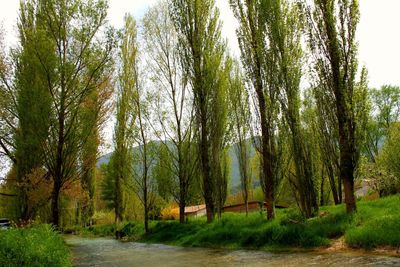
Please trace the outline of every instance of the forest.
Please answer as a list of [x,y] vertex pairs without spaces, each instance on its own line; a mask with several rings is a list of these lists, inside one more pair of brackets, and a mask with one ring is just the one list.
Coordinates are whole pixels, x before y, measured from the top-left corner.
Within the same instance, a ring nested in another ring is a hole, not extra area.
[[[375,244],[400,246],[398,220],[400,184],[400,87],[393,84],[371,89],[368,80],[368,69],[358,61],[357,27],[360,19],[359,0],[228,0],[238,25],[236,33],[241,55],[234,56],[222,35],[222,22],[215,0],[161,0],[148,9],[140,21],[127,12],[122,30],[111,26],[107,19],[108,5],[107,0],[23,0],[20,4],[16,28],[18,32],[17,45],[7,48],[4,32],[0,32],[0,156],[2,167],[0,189],[0,217],[10,218],[17,227],[49,223],[58,231],[87,232],[105,231],[111,236],[123,231],[127,236],[132,231],[151,240],[187,245],[188,240],[171,240],[172,236],[162,236],[165,231],[176,231],[188,236],[192,230],[223,228],[224,221],[237,232],[250,225],[260,227],[267,223],[301,225],[307,230],[317,226],[312,219],[325,220],[333,227],[324,236],[342,235],[354,218],[374,218],[384,211],[393,240]],[[280,241],[302,246],[327,244],[317,239],[303,240],[297,228]],[[185,216],[185,208],[205,204],[205,219]],[[241,203],[246,208],[242,214],[224,213],[224,207]],[[264,232],[264,238],[257,241],[242,240],[242,246],[266,245],[270,236]],[[256,200],[265,209],[255,213],[248,206]],[[382,201],[380,209],[369,209],[368,201]],[[198,245],[207,246],[215,241],[199,241]],[[105,140],[112,135],[112,145],[107,147]]]

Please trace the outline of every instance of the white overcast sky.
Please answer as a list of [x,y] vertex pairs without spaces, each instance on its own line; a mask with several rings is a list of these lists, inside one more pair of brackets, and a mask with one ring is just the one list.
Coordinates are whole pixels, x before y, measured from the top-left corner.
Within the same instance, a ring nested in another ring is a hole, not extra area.
[[[379,87],[384,84],[400,85],[400,72],[398,67],[400,63],[400,33],[399,29],[400,25],[400,0],[359,0],[360,4],[361,18],[358,31],[359,49],[359,63],[368,67],[370,86],[375,87]],[[128,12],[133,14],[139,20],[149,6],[157,2],[157,0],[109,0],[109,22],[116,27],[122,27],[124,14]],[[19,0],[0,0],[0,19],[7,33],[5,37],[6,44],[11,45],[15,43],[15,25],[17,18]],[[235,33],[235,29],[237,24],[229,7],[228,0],[216,0],[218,6],[221,12],[221,18],[224,24],[223,31],[223,35],[228,38],[230,47],[233,53],[239,55]]]

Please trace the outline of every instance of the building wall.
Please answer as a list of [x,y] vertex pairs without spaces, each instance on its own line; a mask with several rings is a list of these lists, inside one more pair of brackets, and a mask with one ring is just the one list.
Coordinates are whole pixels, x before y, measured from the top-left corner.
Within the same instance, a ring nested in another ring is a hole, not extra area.
[[[237,205],[224,207],[224,212],[246,212],[246,207],[244,203],[240,205]],[[260,204],[257,202],[250,202],[248,205],[248,210],[249,212],[260,211]]]

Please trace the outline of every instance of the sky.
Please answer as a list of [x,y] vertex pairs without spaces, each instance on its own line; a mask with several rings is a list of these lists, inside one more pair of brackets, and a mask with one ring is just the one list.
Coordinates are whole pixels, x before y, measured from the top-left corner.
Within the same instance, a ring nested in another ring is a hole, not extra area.
[[[359,52],[359,59],[360,65],[365,65],[369,72],[369,83],[371,87],[379,87],[386,84],[400,85],[400,73],[398,66],[400,63],[400,17],[398,13],[400,9],[400,0],[359,0],[360,4],[361,19],[358,30]],[[127,12],[132,13],[138,20],[142,17],[148,7],[155,4],[158,0],[109,0],[109,20],[112,25],[118,28],[123,27],[123,17]],[[16,45],[16,33],[15,26],[17,19],[19,0],[0,0],[0,20],[6,32],[5,41],[8,46]],[[227,0],[216,0],[217,5],[220,10],[223,23],[223,36],[228,39],[229,46],[231,51],[234,55],[239,56],[239,51],[235,31],[237,23],[231,11]]]

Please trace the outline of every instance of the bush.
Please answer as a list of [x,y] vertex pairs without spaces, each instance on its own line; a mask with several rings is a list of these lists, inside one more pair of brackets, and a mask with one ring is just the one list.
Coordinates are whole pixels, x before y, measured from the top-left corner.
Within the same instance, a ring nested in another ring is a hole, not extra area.
[[63,267],[66,266],[71,266],[69,251],[60,235],[49,225],[42,225],[24,229],[13,229],[0,232],[0,266],[17,267],[30,266],[28,267],[51,266]]

